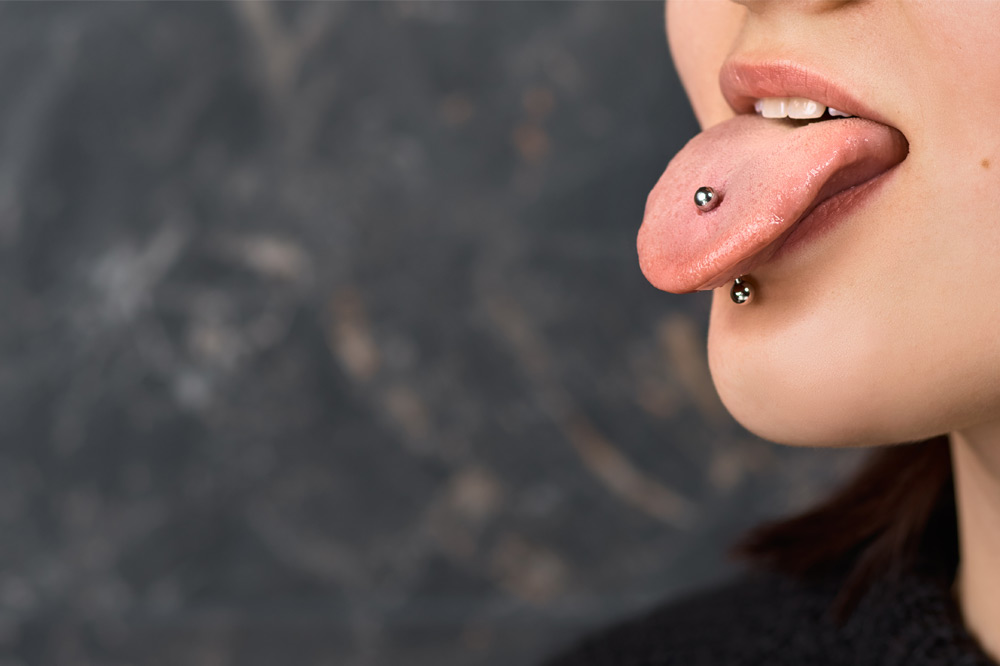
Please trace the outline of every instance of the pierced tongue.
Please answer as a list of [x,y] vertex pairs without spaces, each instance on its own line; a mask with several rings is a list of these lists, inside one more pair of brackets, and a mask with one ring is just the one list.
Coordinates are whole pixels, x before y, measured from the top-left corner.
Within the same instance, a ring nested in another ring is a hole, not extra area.
[[[826,199],[885,172],[905,158],[909,147],[903,135],[893,128],[862,118],[837,119],[800,126],[747,114],[738,116],[696,135],[674,158],[649,195],[637,242],[641,269],[649,281],[659,289],[679,293],[717,287],[768,259],[794,224]],[[712,187],[722,200],[716,208],[702,213],[694,204],[694,193],[702,186]]]

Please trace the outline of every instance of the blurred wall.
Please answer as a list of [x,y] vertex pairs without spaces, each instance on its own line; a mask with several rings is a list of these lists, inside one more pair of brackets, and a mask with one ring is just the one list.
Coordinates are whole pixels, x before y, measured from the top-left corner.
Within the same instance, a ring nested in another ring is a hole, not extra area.
[[853,464],[852,454],[788,450],[758,441],[730,420],[713,392],[703,356],[709,296],[671,296],[651,289],[638,271],[633,243],[647,193],[672,154],[697,130],[669,62],[660,3],[406,3],[0,4],[0,408],[0,660],[1,664],[386,665],[528,664],[586,629],[730,574],[722,553],[727,540],[758,519],[803,505]]

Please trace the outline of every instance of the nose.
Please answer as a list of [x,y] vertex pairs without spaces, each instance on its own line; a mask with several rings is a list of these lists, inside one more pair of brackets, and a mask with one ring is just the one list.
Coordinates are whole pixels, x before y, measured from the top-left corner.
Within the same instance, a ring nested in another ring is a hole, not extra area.
[[785,11],[796,11],[804,13],[815,14],[825,13],[839,8],[844,5],[851,4],[858,0],[731,0],[736,3],[747,7],[751,12],[760,14],[779,8]]

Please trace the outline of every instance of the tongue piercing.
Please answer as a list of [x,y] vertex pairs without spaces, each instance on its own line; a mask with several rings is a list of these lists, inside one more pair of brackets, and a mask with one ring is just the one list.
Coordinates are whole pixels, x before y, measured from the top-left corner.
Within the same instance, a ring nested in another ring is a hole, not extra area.
[[[713,188],[706,186],[701,186],[696,192],[694,196],[694,201],[700,212],[705,212],[714,209],[721,201],[721,196],[717,196]],[[742,276],[735,279],[731,291],[731,297],[735,304],[743,304],[751,302],[754,296],[754,292],[752,284],[745,280],[746,276]]]
[[746,275],[735,279],[731,291],[731,297],[734,303],[739,304],[744,304],[752,301],[754,294],[752,283],[745,281]]
[[697,189],[694,197],[694,201],[700,212],[706,212],[715,208],[721,201],[721,196],[716,195],[714,189],[710,187],[704,186]]

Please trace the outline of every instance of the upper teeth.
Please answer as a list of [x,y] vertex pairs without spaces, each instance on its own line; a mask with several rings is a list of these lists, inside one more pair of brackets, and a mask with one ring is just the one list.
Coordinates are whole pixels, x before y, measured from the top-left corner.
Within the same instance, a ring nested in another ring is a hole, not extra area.
[[814,119],[823,116],[824,112],[829,111],[829,116],[852,117],[851,115],[823,105],[813,100],[797,97],[773,97],[756,100],[755,107],[756,112],[766,118]]

